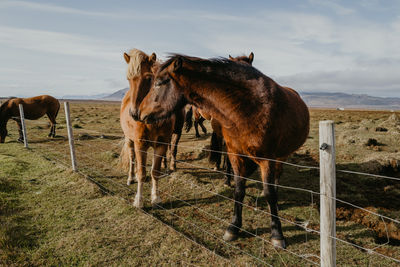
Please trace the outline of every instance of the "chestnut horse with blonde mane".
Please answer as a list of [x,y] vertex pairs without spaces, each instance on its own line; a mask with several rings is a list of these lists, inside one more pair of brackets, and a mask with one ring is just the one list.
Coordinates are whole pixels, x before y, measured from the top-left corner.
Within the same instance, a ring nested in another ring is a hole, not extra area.
[[286,246],[278,213],[277,192],[274,182],[275,177],[276,163],[275,159],[287,157],[301,146],[306,140],[309,130],[309,113],[308,108],[296,92],[283,87],[250,65],[236,62],[226,59],[203,59],[176,54],[160,66],[151,89],[140,105],[139,110],[139,118],[145,122],[150,123],[169,118],[173,112],[188,104],[192,104],[209,114],[220,123],[234,174],[235,185],[234,200],[234,214],[231,222],[224,234],[224,240],[229,241],[236,239],[242,226],[242,204],[245,194],[246,178],[259,166],[263,185],[263,193],[269,205],[271,214],[271,242],[278,247]]
[[[127,76],[130,88],[122,100],[120,114],[120,121],[125,137],[125,141],[121,153],[121,165],[128,165],[129,169],[127,182],[128,186],[132,183],[135,177],[134,171],[136,171],[136,177],[138,184],[138,188],[134,203],[134,207],[143,208],[142,190],[146,175],[146,167],[147,151],[150,146],[154,149],[153,163],[151,172],[152,184],[151,202],[154,205],[161,201],[159,196],[157,187],[160,174],[162,159],[166,159],[166,153],[170,145],[171,154],[170,171],[176,170],[176,163],[177,145],[179,141],[184,122],[184,113],[183,109],[173,113],[170,118],[154,124],[147,124],[143,122],[137,121],[137,110],[141,102],[148,92],[151,86],[153,79],[153,71],[157,69],[159,63],[156,62],[156,54],[154,53],[150,56],[141,51],[133,48],[128,54],[124,52],[124,57],[128,65]],[[133,165],[136,157],[136,167]]]
[[12,119],[17,122],[19,131],[19,137],[18,141],[23,141],[22,127],[20,119],[19,104],[23,104],[24,115],[25,119],[34,120],[38,119],[45,115],[47,115],[50,121],[51,126],[50,129],[49,137],[55,137],[56,123],[56,118],[58,114],[60,108],[60,104],[58,100],[52,96],[46,95],[39,96],[28,98],[13,98],[9,99],[3,103],[0,107],[0,143],[4,143],[7,135],[7,130],[6,126],[9,119]]

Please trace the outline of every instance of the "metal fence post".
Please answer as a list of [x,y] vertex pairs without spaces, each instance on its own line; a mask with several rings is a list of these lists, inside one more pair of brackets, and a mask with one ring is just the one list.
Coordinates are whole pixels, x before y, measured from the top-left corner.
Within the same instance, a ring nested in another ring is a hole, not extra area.
[[21,125],[23,134],[24,142],[24,147],[27,148],[28,148],[28,142],[27,138],[26,127],[25,123],[24,114],[23,105],[21,104],[19,104],[20,117],[21,121]]
[[334,123],[333,121],[319,121],[319,134],[320,156],[320,237],[320,247],[321,267],[331,267],[336,266],[336,240],[333,238],[336,238],[336,177],[335,154],[335,146]]
[[71,124],[70,115],[69,102],[64,102],[64,106],[66,118],[66,120],[68,135],[70,150],[71,159],[72,167],[73,171],[77,172],[76,153],[75,154],[74,138]]

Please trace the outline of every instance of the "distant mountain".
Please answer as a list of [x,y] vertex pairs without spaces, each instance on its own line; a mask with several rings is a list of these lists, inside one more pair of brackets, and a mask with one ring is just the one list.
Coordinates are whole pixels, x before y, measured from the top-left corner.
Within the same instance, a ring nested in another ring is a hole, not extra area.
[[359,108],[382,109],[400,109],[400,98],[391,98],[377,97],[371,96],[364,94],[357,94],[335,93],[313,92],[302,92],[300,94],[308,106],[313,107],[345,108]]
[[103,100],[120,101],[122,100],[125,95],[125,94],[129,89],[130,88],[126,88],[119,90],[113,93],[102,97],[101,99]]
[[103,94],[89,95],[65,95],[60,98],[65,99],[85,99],[92,100],[101,99],[106,96],[110,94],[106,93],[101,93]]

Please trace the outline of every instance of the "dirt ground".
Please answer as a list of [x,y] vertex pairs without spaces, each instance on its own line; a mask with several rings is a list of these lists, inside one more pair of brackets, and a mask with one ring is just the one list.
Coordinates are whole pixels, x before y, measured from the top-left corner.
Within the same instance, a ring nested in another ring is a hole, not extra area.
[[[238,263],[243,263],[245,259],[257,265],[265,261],[276,266],[306,266],[319,261],[319,237],[303,228],[319,230],[319,196],[308,192],[279,188],[279,215],[288,221],[282,221],[289,251],[277,252],[269,243],[269,220],[267,203],[261,196],[260,184],[255,181],[248,182],[245,201],[246,207],[243,211],[244,224],[241,238],[228,245],[221,241],[224,229],[231,218],[233,203],[226,199],[232,197],[233,189],[223,187],[223,174],[213,171],[213,166],[208,162],[206,149],[209,145],[211,128],[209,122],[205,122],[208,132],[195,139],[194,129],[183,134],[178,151],[178,171],[166,176],[160,181],[162,204],[159,208],[152,208],[149,201],[150,183],[145,188],[145,210],[163,222],[223,257],[232,259]],[[303,147],[290,157],[288,162],[312,167],[318,165],[319,154],[318,139],[318,122],[327,119],[335,121],[337,161],[337,198],[396,220],[400,220],[400,181],[345,173],[339,170],[351,170],[400,178],[400,113],[387,111],[335,110],[311,109],[311,128],[309,137]],[[119,123],[119,102],[70,102],[79,169],[117,196],[133,201],[136,183],[127,189],[125,185],[126,173],[117,168],[118,159],[123,135]],[[337,237],[344,240],[400,260],[400,235],[399,224],[338,201],[337,206]],[[27,122],[29,143],[32,148],[51,160],[55,158],[69,165],[69,155],[63,108],[58,116],[57,138],[49,140],[46,136],[49,130],[46,118]],[[397,266],[394,262],[337,241],[338,266],[370,265],[375,266]],[[286,165],[279,184],[319,192],[319,171],[312,168],[302,168]],[[16,126],[10,121],[8,143],[14,143],[17,136]],[[256,172],[250,179],[260,180]],[[148,167],[151,167],[151,156],[148,156]]]

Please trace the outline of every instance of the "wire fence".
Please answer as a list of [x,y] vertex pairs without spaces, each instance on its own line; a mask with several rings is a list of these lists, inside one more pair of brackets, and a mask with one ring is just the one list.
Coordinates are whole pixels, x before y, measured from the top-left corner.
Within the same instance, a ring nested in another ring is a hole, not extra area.
[[[206,250],[214,256],[229,262],[229,258],[224,256],[223,252],[216,251],[216,246],[210,246],[209,242],[202,241],[187,234],[171,222],[170,223],[158,215],[160,210],[180,221],[185,225],[198,230],[213,240],[250,257],[258,263],[269,266],[273,266],[267,257],[262,256],[261,249],[259,253],[254,253],[254,249],[245,249],[236,244],[228,243],[222,239],[220,234],[210,230],[210,225],[202,225],[179,213],[173,203],[180,203],[201,214],[209,220],[225,225],[230,225],[229,220],[201,205],[202,195],[211,195],[230,203],[234,203],[239,201],[227,196],[210,178],[211,187],[209,188],[191,179],[177,179],[173,173],[157,171],[159,178],[173,178],[186,187],[193,190],[194,201],[190,201],[178,191],[172,191],[171,184],[164,184],[159,189],[160,195],[169,200],[169,203],[156,204],[152,209],[141,209],[143,213],[160,222],[164,225]],[[137,192],[122,182],[125,174],[120,171],[115,171],[112,165],[102,162],[87,151],[106,153],[119,149],[118,145],[105,149],[91,143],[108,136],[112,136],[113,140],[118,140],[124,137],[116,133],[104,133],[93,130],[74,129],[75,135],[79,136],[79,132],[93,134],[89,140],[77,140],[75,145],[78,149],[77,157],[78,165],[78,173],[98,186],[103,193],[118,197],[131,204],[131,196]],[[256,214],[251,218],[259,218],[258,214],[277,217],[286,224],[291,225],[297,229],[302,229],[307,240],[310,233],[313,237],[318,237],[321,233],[318,229],[318,225],[312,225],[311,222],[316,203],[314,203],[315,196],[321,196],[320,192],[304,188],[263,182],[254,178],[237,176],[253,184],[264,185],[272,185],[278,188],[309,194],[310,198],[310,213],[309,218],[299,222],[299,221],[284,215],[276,216],[265,210],[263,206],[259,205],[260,193],[255,198],[254,203],[238,202],[249,211]],[[329,237],[343,244],[368,252],[368,254],[387,259],[395,263],[400,263],[400,259],[385,254],[377,251],[381,247],[388,245],[390,239],[387,222],[400,225],[400,220],[381,214],[339,198],[332,197],[333,200],[353,208],[360,210],[377,217],[384,225],[386,233],[386,242],[378,245],[374,244],[368,247],[354,243],[337,236]],[[266,245],[277,254],[282,265],[286,265],[287,258],[281,254],[284,252],[308,264],[319,265],[320,257],[311,251],[287,249],[276,249],[271,242],[267,240],[264,233],[258,233],[258,228],[253,231],[240,226],[240,231],[246,235],[262,242],[263,251]],[[53,146],[43,145],[46,143],[35,140],[30,143],[32,151],[52,160],[65,168],[69,168],[69,149],[66,142],[67,138],[63,137]],[[202,170],[223,175],[232,175],[222,170],[215,170],[207,166],[197,164],[180,158],[177,163],[194,173]],[[273,159],[237,154],[235,156],[248,157],[252,159],[273,161],[289,167],[300,169],[319,170],[318,166],[309,166]],[[399,181],[400,178],[339,169],[335,172]],[[227,155],[233,154],[225,151],[217,151],[198,146],[178,144],[178,157],[184,153],[179,151],[181,149],[197,150],[207,152],[215,152]],[[49,124],[39,121],[29,121],[29,125],[44,126]],[[143,139],[141,141],[159,145],[169,145],[167,143]],[[150,168],[147,164],[140,167]],[[148,151],[140,151],[144,153],[151,153]]]

